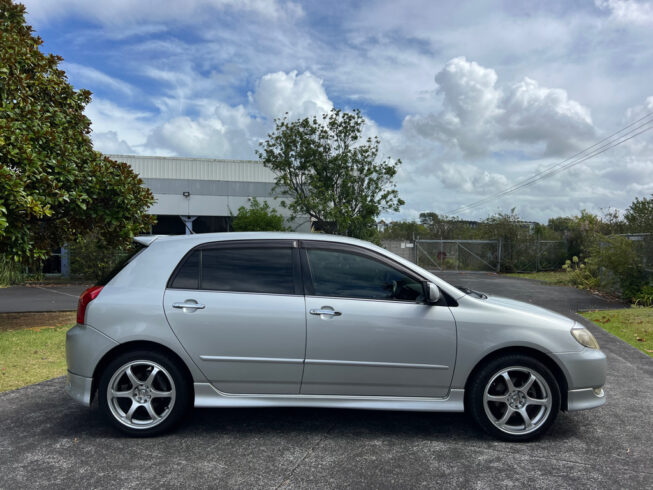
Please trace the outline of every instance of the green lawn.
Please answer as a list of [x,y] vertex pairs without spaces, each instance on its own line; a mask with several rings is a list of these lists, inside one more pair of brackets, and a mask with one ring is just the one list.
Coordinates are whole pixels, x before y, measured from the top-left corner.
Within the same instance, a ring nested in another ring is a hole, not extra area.
[[556,285],[569,285],[568,278],[568,273],[564,271],[549,271],[545,272],[523,273],[510,273],[504,274],[507,276],[525,279],[532,279],[541,281],[549,284]]
[[653,358],[653,308],[636,307],[632,307],[628,309],[608,310],[586,312],[580,313],[586,318],[592,321],[602,328],[639,349]]
[[17,330],[0,331],[0,392],[10,390],[56,377],[64,375],[66,371],[65,350],[65,335],[70,326],[61,326],[57,327],[40,327]]

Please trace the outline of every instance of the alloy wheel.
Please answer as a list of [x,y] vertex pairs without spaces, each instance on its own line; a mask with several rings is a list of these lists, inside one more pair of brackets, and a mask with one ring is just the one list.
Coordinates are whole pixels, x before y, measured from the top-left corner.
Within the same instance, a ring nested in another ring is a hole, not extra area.
[[524,435],[535,431],[547,421],[552,410],[552,398],[551,389],[545,379],[536,371],[530,368],[522,366],[513,366],[502,369],[491,377],[484,390],[483,397],[483,407],[490,422],[498,429],[508,434],[515,435]]
[[149,429],[162,423],[171,412],[175,402],[176,391],[173,379],[169,372],[158,363],[147,360],[136,360],[128,363],[119,368],[110,379],[107,389],[107,400],[111,413],[122,424],[133,429]]

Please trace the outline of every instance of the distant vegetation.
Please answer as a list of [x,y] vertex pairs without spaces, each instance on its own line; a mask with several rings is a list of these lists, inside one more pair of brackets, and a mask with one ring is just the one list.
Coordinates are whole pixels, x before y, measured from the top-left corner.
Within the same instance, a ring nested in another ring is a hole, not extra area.
[[[621,295],[625,299],[644,305],[650,304],[651,274],[647,270],[653,269],[653,199],[637,197],[622,216],[617,211],[608,211],[601,216],[582,210],[579,215],[550,218],[546,224],[524,221],[515,212],[495,214],[481,221],[471,221],[430,212],[421,213],[418,221],[390,222],[380,233],[380,241],[389,240],[502,240],[501,272],[520,271],[521,254],[538,241],[563,241],[566,245],[560,249],[559,266],[565,270],[566,283],[586,289],[598,289]],[[649,234],[634,242],[623,234]],[[562,282],[558,274],[555,281]]]

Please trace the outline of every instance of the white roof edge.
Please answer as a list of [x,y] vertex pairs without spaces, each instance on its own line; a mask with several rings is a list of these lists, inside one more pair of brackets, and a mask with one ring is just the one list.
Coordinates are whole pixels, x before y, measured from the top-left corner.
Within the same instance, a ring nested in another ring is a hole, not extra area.
[[251,160],[235,159],[223,158],[225,159],[217,158],[185,157],[186,156],[165,156],[143,155],[112,154],[106,154],[104,155],[115,160],[118,160],[122,158],[131,159],[160,160],[183,160],[190,161],[213,162],[222,162],[245,163],[264,164],[259,160]]

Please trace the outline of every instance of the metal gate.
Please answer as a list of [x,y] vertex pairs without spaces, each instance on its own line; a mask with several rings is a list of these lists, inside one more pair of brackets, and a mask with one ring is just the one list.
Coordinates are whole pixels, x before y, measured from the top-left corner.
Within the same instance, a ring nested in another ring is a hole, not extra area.
[[501,265],[501,241],[497,240],[415,240],[415,262],[425,269],[446,270],[482,271],[499,272]]

